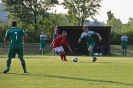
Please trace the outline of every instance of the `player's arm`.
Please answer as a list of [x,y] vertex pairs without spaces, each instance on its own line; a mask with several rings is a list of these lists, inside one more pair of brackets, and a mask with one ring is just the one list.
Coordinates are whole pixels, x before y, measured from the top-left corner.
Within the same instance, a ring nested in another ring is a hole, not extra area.
[[82,40],[83,39],[79,38],[78,42],[79,44]]
[[8,42],[9,36],[8,31],[7,31],[5,36],[4,41],[6,45],[9,45],[9,40]]
[[98,36],[100,42],[102,39],[99,33],[96,33],[97,37]]
[[51,49],[53,46],[54,41],[55,43],[55,39],[54,39],[51,44],[50,47]]
[[72,50],[69,45],[66,39],[64,41],[65,46],[66,45],[70,52],[72,52]]
[[40,37],[40,40],[42,40],[44,39]]
[[47,36],[45,36],[44,40],[47,40]]
[[27,36],[24,30],[22,28],[21,33],[23,37],[23,48],[26,44],[26,42]]
[[82,40],[84,36],[84,33],[82,33],[78,41],[79,44]]
[[67,45],[67,49],[68,48],[70,52],[73,52],[69,45]]
[[128,37],[127,36],[126,41],[128,41]]
[[123,41],[122,37],[121,36],[121,41]]
[[23,37],[23,46],[25,46],[27,37],[26,35],[24,36]]

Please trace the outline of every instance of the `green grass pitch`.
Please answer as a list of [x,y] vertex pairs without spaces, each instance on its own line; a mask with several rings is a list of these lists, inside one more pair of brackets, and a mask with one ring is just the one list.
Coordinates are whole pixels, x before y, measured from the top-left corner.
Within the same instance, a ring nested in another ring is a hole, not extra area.
[[73,62],[72,60],[73,56],[67,56],[68,62],[64,62],[60,61],[60,57],[58,56],[36,56],[28,55],[30,56],[25,56],[26,63],[27,65],[27,69],[28,73],[26,74],[23,73],[22,68],[20,62],[18,58],[12,59],[11,69],[9,73],[5,74],[3,74],[4,69],[5,71],[6,61],[6,56],[0,56],[0,88],[133,88],[133,58],[131,57],[98,57],[98,58],[97,62],[92,63],[92,57],[82,56],[77,56],[78,60],[78,62]]

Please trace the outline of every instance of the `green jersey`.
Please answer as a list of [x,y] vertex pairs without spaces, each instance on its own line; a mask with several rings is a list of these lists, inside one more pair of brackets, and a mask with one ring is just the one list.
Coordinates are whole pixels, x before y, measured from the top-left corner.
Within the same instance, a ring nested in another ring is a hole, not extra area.
[[95,43],[94,40],[93,35],[96,35],[96,32],[92,31],[89,30],[87,33],[85,32],[82,33],[80,39],[81,39],[85,38],[87,42],[88,45],[94,43]]
[[8,40],[9,36],[10,38],[10,47],[22,47],[22,36],[26,36],[26,34],[24,30],[20,28],[16,27],[13,27],[9,29],[6,31],[6,34],[4,40]]
[[40,37],[40,43],[45,43],[47,39],[47,36],[45,34],[41,34]]
[[128,37],[127,36],[123,36],[121,37],[122,45],[127,45]]

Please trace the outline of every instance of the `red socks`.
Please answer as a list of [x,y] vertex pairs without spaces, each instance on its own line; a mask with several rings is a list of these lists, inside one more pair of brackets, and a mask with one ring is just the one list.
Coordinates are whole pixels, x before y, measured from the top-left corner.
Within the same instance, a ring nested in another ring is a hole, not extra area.
[[63,54],[62,53],[60,54],[61,60],[63,60]]
[[65,52],[63,55],[64,59],[64,61],[67,61]]
[[67,61],[66,56],[66,54],[65,53],[61,53],[60,56],[61,56],[61,60]]

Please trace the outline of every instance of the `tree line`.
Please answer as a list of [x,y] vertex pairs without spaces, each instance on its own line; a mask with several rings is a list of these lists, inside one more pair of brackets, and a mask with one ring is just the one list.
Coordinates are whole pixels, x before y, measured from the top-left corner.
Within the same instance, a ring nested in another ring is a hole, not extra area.
[[115,18],[114,14],[110,11],[107,12],[108,17],[107,24],[106,22],[105,26],[111,26],[111,44],[115,45],[114,44],[120,45],[121,43],[121,37],[123,34],[124,32],[128,37],[128,44],[133,44],[132,40],[133,42],[133,36],[132,38],[133,34],[133,18],[131,17],[129,18],[127,23],[125,24],[122,23],[120,19]]
[[[3,10],[9,12],[8,17],[10,21],[16,20],[18,22],[18,26],[22,28],[26,31],[27,35],[27,42],[39,42],[39,36],[42,30],[43,31],[44,31],[48,37],[48,42],[50,42],[52,41],[52,37],[54,30],[53,30],[55,26],[83,26],[86,21],[87,18],[91,18],[95,20],[95,23],[98,22],[94,17],[97,13],[98,15],[98,10],[100,9],[102,0],[63,0],[65,1],[61,3],[57,0],[1,0],[5,8]],[[121,40],[120,39],[122,35],[122,33],[126,33],[129,38],[129,44],[133,44],[131,41],[133,40],[132,36],[133,34],[133,18],[129,18],[129,22],[127,24],[123,24],[120,19],[115,18],[114,14],[110,11],[107,12],[108,18],[107,23],[103,26],[111,26],[111,44],[121,44]],[[8,24],[3,24],[1,21],[0,23],[0,42],[3,42],[3,39],[5,35],[6,30],[10,28],[11,27],[10,23]],[[61,5],[66,9],[68,9],[68,13],[64,14],[59,13],[58,15],[56,12],[57,11],[49,13],[51,12],[48,11],[50,10],[57,5]],[[102,22],[99,24],[103,24]]]

